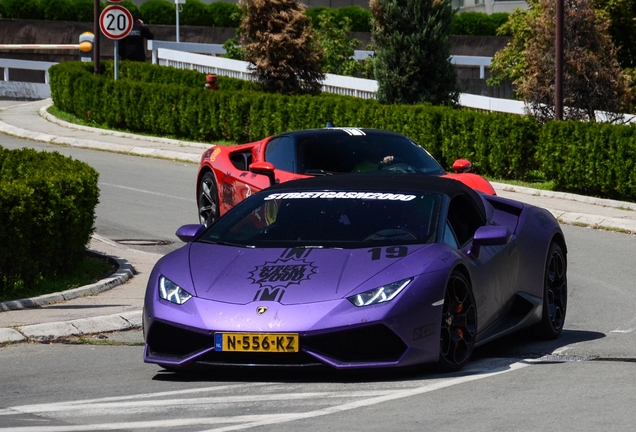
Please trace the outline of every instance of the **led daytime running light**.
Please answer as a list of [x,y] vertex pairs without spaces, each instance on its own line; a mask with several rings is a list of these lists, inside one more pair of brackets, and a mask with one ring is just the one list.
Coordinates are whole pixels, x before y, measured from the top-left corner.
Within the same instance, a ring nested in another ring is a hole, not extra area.
[[182,305],[193,296],[170,280],[163,276],[160,276],[159,281],[159,296],[163,299],[175,304]]
[[392,283],[349,297],[348,300],[357,307],[367,306],[386,302],[390,301],[398,295],[412,280],[412,278],[407,279]]

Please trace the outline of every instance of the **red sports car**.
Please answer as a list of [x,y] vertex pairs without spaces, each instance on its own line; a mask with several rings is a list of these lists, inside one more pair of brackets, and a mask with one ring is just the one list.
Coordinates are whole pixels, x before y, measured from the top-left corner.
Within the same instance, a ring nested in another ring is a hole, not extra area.
[[456,179],[474,189],[495,196],[495,191],[488,181],[479,175],[468,173],[472,165],[468,160],[458,159],[453,165],[454,173],[447,173],[426,150],[404,135],[375,129],[344,128],[327,127],[323,129],[311,129],[278,134],[253,143],[231,146],[213,146],[202,155],[197,182],[197,198],[200,223],[208,226],[228,210],[247,197],[273,184],[308,177],[372,171],[396,173],[420,173]]

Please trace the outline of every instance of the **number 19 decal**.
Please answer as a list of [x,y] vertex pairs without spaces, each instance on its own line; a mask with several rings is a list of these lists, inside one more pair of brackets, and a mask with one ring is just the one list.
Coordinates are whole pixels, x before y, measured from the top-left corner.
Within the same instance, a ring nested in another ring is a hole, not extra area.
[[404,246],[392,246],[394,247],[378,248],[373,248],[368,250],[369,253],[371,253],[371,260],[381,260],[384,251],[384,257],[389,258],[402,258],[408,254],[408,248]]

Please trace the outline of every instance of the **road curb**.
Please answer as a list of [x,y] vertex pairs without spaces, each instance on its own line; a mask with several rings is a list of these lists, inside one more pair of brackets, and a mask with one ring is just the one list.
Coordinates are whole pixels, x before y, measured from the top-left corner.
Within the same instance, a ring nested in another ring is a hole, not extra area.
[[163,143],[183,147],[192,147],[206,150],[213,146],[213,144],[179,140],[175,139],[135,134],[124,132],[115,131],[94,127],[79,125],[62,120],[49,113],[48,110],[53,104],[49,103],[39,109],[39,115],[50,122],[67,128],[95,133],[105,136],[113,136],[133,139],[141,141]]
[[95,283],[72,289],[61,292],[47,294],[35,297],[3,302],[0,305],[0,311],[5,311],[27,309],[64,301],[84,296],[97,294],[111,289],[122,284],[132,278],[134,274],[134,268],[126,259],[115,256],[107,255],[97,251],[89,250],[87,252],[94,255],[109,258],[118,265],[118,269],[108,277],[101,280]]
[[541,196],[551,198],[567,200],[608,207],[627,209],[636,211],[636,203],[627,202],[615,200],[592,197],[570,193],[543,190],[494,182],[490,182],[494,189],[498,189],[503,191],[521,193],[534,196]]
[[71,337],[110,332],[138,329],[142,328],[142,310],[138,310],[123,313],[79,319],[63,322],[56,322],[41,324],[37,324],[12,328],[0,328],[0,344],[30,341],[44,342]]
[[[56,322],[18,327],[15,329],[0,329],[1,330],[12,330],[24,338],[14,341],[23,341],[27,340],[42,341],[50,341],[63,338],[100,333],[138,329],[142,327],[142,310],[137,310],[118,314],[106,315],[63,322]],[[3,334],[0,331],[0,343],[12,342],[11,341],[2,339]],[[7,333],[7,335],[15,337],[15,334]]]

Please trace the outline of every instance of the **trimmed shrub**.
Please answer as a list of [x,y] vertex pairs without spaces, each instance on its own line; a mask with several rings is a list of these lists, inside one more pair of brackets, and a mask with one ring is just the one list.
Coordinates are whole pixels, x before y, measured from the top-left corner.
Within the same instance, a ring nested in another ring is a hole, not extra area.
[[490,15],[480,12],[463,12],[455,15],[452,24],[452,35],[458,35],[481,36],[496,36],[497,28],[507,21],[509,13],[497,13]]
[[189,0],[184,4],[182,6],[182,10],[180,13],[180,25],[199,26],[214,26],[214,19],[208,7],[199,0]]
[[77,21],[82,22],[93,22],[94,18],[94,4],[93,0],[73,0],[73,8],[75,9]]
[[318,16],[324,13],[326,14],[335,15],[335,9],[326,7],[311,7],[313,8],[308,8],[305,12],[307,16],[311,19],[312,25],[313,28],[317,28],[320,26],[320,22]]
[[219,1],[220,2],[215,2],[208,5],[208,11],[212,18],[213,25],[216,27],[238,28],[240,25],[242,12],[238,5],[231,3]]
[[40,19],[44,19],[43,9],[39,0],[3,0],[2,4],[4,11],[5,18],[16,19],[29,19],[33,20]]
[[359,6],[347,6],[336,9],[335,13],[337,23],[347,17],[351,20],[351,32],[371,32],[371,27],[372,15],[370,11],[366,10]]
[[542,127],[536,155],[541,170],[549,179],[554,181],[557,189],[589,195],[620,199],[636,200],[636,127],[601,123],[567,121],[565,122],[549,122]]
[[305,12],[310,18],[312,22],[312,27],[317,28],[321,25],[318,16],[322,14],[328,14],[333,16],[336,22],[340,22],[346,17],[350,19],[352,32],[371,32],[371,25],[372,15],[370,11],[364,9],[359,6],[348,6],[336,9],[325,7],[313,7],[306,10]]
[[67,21],[77,21],[77,11],[71,0],[48,0],[42,3],[44,17],[46,20]]
[[11,247],[0,248],[0,292],[20,286],[31,287],[42,277],[54,277],[70,273],[85,255],[85,248],[94,229],[95,209],[98,202],[98,173],[85,163],[65,157],[56,152],[38,152],[32,149],[10,150],[0,148],[0,226],[0,243]]
[[113,128],[121,128],[160,135],[170,135],[201,141],[228,140],[236,142],[247,142],[285,131],[325,126],[329,120],[338,126],[370,127],[404,133],[428,150],[448,169],[458,157],[471,159],[477,173],[504,178],[522,178],[527,171],[538,169],[534,158],[538,136],[538,126],[534,119],[510,114],[495,114],[425,105],[380,105],[377,101],[327,94],[316,96],[287,96],[259,93],[255,83],[219,76],[220,91],[207,91],[203,89],[205,73],[133,62],[122,62],[119,81],[112,80],[112,62],[103,62],[104,73],[96,77],[92,75],[91,63],[65,62],[50,69],[52,95],[55,105],[60,109],[74,114],[80,118]]
[[135,3],[130,0],[125,0],[122,2],[118,4],[124,7],[134,16],[138,18],[143,20],[143,14],[142,14],[140,9]]
[[174,25],[176,20],[175,4],[170,2],[167,0],[148,0],[140,6],[140,11],[146,24],[165,25]]
[[[369,127],[399,132],[409,136],[425,148],[449,171],[456,158],[470,158],[476,173],[497,178],[524,179],[529,172],[540,172],[560,190],[619,199],[636,201],[636,126],[630,126],[574,121],[550,122],[542,126],[532,117],[426,105],[380,105],[377,101],[327,94],[315,96],[286,96],[259,92],[256,83],[219,76],[219,91],[204,90],[205,74],[190,70],[182,70],[142,63],[122,62],[119,81],[113,81],[113,62],[102,62],[103,75],[93,76],[91,63],[65,62],[50,68],[50,82],[53,101],[58,108],[86,120],[112,128],[121,128],[158,135],[171,135],[204,142],[223,140],[238,142],[256,141],[270,135],[291,130],[324,127],[329,120],[337,126]],[[12,192],[4,185],[0,193],[0,208],[22,208],[20,203],[33,192],[24,186]],[[0,221],[0,240],[8,226]],[[0,166],[5,156],[0,151]]]

